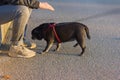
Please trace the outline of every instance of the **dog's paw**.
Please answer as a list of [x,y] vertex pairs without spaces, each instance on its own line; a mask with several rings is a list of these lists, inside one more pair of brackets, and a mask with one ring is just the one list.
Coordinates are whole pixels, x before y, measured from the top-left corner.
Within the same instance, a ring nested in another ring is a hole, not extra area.
[[54,51],[59,51],[59,49],[55,49],[52,51],[56,52]]

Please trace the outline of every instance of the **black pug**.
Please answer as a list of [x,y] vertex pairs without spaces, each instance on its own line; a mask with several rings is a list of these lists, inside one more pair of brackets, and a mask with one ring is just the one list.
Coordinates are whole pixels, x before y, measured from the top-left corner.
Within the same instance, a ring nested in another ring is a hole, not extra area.
[[89,30],[87,26],[81,23],[75,22],[65,22],[63,23],[56,23],[58,24],[52,23],[44,23],[33,29],[31,33],[32,34],[32,38],[33,40],[35,39],[39,40],[44,39],[47,43],[46,47],[45,48],[41,54],[45,53],[49,51],[53,44],[53,43],[57,43],[56,46],[57,44],[57,48],[54,50],[58,51],[60,47],[61,44],[59,43],[64,42],[76,40],[78,42],[73,46],[75,47],[79,44],[82,49],[82,53],[81,51],[80,56],[85,52],[86,45],[85,42],[85,38],[87,34],[87,38],[90,39],[90,37]]

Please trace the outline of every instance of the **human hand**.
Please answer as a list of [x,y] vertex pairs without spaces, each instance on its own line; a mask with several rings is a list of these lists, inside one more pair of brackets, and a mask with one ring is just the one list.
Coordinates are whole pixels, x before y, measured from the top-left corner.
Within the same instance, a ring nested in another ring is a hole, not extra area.
[[45,9],[49,10],[54,11],[54,9],[51,5],[46,2],[40,2],[39,6],[41,9]]

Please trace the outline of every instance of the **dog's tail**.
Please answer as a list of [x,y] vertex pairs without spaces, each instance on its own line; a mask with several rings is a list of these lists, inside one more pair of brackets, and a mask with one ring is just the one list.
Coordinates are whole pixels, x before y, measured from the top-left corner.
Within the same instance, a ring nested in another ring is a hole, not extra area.
[[[86,33],[88,39],[92,39],[91,38],[88,27],[85,25],[84,25]],[[73,47],[79,46],[78,45],[78,43],[76,43]]]
[[88,27],[87,26],[83,26],[85,27],[86,34],[88,39],[92,39],[91,38]]

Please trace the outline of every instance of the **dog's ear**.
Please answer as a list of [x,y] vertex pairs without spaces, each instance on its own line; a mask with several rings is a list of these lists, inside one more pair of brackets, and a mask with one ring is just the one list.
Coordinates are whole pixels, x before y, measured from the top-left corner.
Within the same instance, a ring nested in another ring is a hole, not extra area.
[[47,28],[49,25],[49,23],[44,23],[38,26],[40,27],[38,28],[42,29]]
[[44,23],[39,26],[43,27],[48,26],[50,24],[48,23]]

